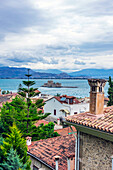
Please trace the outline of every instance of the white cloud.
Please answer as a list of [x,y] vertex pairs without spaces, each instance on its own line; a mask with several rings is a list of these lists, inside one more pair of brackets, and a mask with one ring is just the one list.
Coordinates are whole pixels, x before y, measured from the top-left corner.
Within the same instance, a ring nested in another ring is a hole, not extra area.
[[[10,1],[6,0],[7,1],[2,2],[0,9],[0,19],[1,23],[0,32],[0,60],[1,64],[6,65],[6,63],[11,66],[22,66],[29,67],[37,69],[54,68],[71,71],[80,69],[93,67],[96,68],[102,67],[107,68],[112,68],[113,48],[112,50],[113,42],[113,10],[112,12],[113,3],[112,1],[102,0],[101,1],[95,0],[89,1],[91,0],[69,0],[59,0],[55,1],[47,0],[28,0],[27,2],[24,0],[17,1],[11,0]],[[21,56],[21,60],[19,60],[18,56]],[[26,60],[22,60],[23,55]],[[75,61],[79,61],[79,64],[75,63]],[[80,63],[86,63],[81,65]],[[31,61],[28,60],[31,58]]]

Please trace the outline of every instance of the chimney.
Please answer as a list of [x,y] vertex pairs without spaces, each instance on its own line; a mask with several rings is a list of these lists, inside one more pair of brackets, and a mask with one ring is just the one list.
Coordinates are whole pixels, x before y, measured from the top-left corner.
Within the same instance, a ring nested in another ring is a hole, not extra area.
[[27,136],[26,138],[26,142],[28,146],[31,145],[31,141],[32,137]]
[[56,166],[55,170],[58,170],[58,163],[60,156],[56,155],[55,158]]
[[97,115],[99,114],[103,114],[104,104],[104,87],[106,83],[106,80],[102,79],[88,79],[88,82],[90,86],[90,113],[93,114]]
[[57,124],[60,125],[60,118],[57,119]]

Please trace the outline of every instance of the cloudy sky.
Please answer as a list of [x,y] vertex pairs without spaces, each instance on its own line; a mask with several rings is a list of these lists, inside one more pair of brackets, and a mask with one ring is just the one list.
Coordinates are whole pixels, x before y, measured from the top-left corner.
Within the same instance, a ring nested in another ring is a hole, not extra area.
[[33,69],[59,69],[63,71],[68,72],[88,68],[113,68],[113,1],[111,0],[47,0],[4,0],[0,0],[0,66],[6,66],[25,67]]

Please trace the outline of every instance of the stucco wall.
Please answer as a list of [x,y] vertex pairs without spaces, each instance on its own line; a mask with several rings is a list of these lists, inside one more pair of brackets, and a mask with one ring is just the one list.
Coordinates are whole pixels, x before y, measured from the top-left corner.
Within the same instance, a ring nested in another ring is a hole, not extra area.
[[112,164],[111,156],[113,155],[113,143],[109,141],[103,140],[105,139],[98,138],[94,136],[85,134],[84,133],[80,133],[80,170],[111,170]]
[[[81,112],[89,111],[89,103],[82,103],[70,105],[62,103],[64,104],[62,104],[54,98],[53,98],[49,100],[48,100],[45,105],[44,108],[44,112],[46,113],[50,112],[51,114],[50,116],[57,118],[58,118],[62,116],[63,117],[65,117],[65,113],[64,113],[59,110],[64,109],[65,109],[69,111],[70,113],[70,115],[74,115],[74,112],[80,113]],[[56,115],[54,115],[54,108],[56,111]]]
[[50,170],[50,168],[49,168],[43,164],[41,163],[37,160],[32,157],[30,157],[31,163],[31,170],[33,170],[33,165],[34,165],[38,168],[40,169],[38,170]]

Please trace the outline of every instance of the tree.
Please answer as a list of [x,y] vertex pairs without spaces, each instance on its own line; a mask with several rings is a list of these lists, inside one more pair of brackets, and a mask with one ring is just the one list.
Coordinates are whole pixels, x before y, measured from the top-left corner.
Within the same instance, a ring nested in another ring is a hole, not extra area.
[[[31,118],[31,120],[29,122],[29,127],[27,130],[27,105],[25,99],[20,97],[21,96],[16,96],[16,97],[11,103],[7,103],[2,106],[1,111],[0,116],[1,114],[0,121],[0,131],[4,138],[6,133],[10,133],[9,126],[12,126],[15,121],[18,128],[22,133],[24,137],[28,136],[32,136],[32,140],[36,140],[43,139],[50,137],[58,136],[59,135],[54,132],[54,124],[50,123],[48,125],[36,127],[35,124],[36,121],[35,120],[40,120],[40,118],[45,118],[45,115],[42,115],[41,111],[40,110],[37,115],[37,111],[37,107],[30,107],[29,118]],[[37,104],[40,108],[40,100],[39,101],[38,99]],[[32,116],[33,118],[34,120],[32,120]],[[28,129],[28,133],[27,131]]]
[[18,87],[18,92],[22,92],[21,91],[20,89],[22,88],[21,82]]
[[30,170],[30,166],[31,162],[29,161],[29,157],[27,155],[27,150],[26,141],[23,137],[22,139],[22,135],[14,123],[13,124],[12,128],[11,126],[10,129],[10,134],[7,134],[7,138],[4,140],[2,145],[0,146],[2,155],[3,155],[3,160],[4,158],[3,162],[7,162],[7,158],[9,155],[7,154],[11,152],[11,148],[13,148],[14,152],[15,150],[20,159],[20,164],[21,162],[24,166],[25,163],[26,169],[26,170]]
[[107,82],[109,82],[108,95],[109,100],[107,105],[109,106],[113,105],[113,80],[112,82],[111,77],[109,77],[109,81]]
[[[27,81],[23,81],[24,86],[26,86],[26,88],[19,88],[20,92],[18,92],[19,96],[20,94],[21,96],[26,98],[27,102],[27,120],[26,118],[27,124],[27,133],[29,133],[29,128],[31,125],[29,124],[33,121],[34,121],[45,118],[49,115],[51,114],[49,113],[44,113],[46,114],[42,113],[41,109],[39,112],[36,112],[36,109],[41,107],[44,106],[45,103],[44,103],[42,99],[39,99],[34,103],[33,104],[30,98],[35,96],[40,93],[38,92],[39,93],[36,92],[37,88],[30,87],[33,86],[35,83],[35,81],[30,81],[30,77],[33,75],[29,74],[30,69],[28,69],[28,74],[26,74],[26,76],[28,79]],[[35,108],[35,112],[34,110]]]
[[40,124],[36,129],[34,126],[34,134],[33,132],[32,136],[34,139],[35,140],[45,139],[54,137],[61,136],[56,132],[54,132],[54,126],[55,126],[53,122],[50,122],[46,125],[42,124],[44,123]]
[[2,163],[0,163],[1,169],[2,170],[6,169],[9,170],[18,170],[19,168],[23,170],[26,170],[27,166],[27,165],[22,163],[21,160],[17,154],[18,153],[14,150],[12,149],[14,148],[10,148],[9,152],[7,154],[6,160]]
[[2,94],[6,94],[6,91],[4,90],[3,89]]

